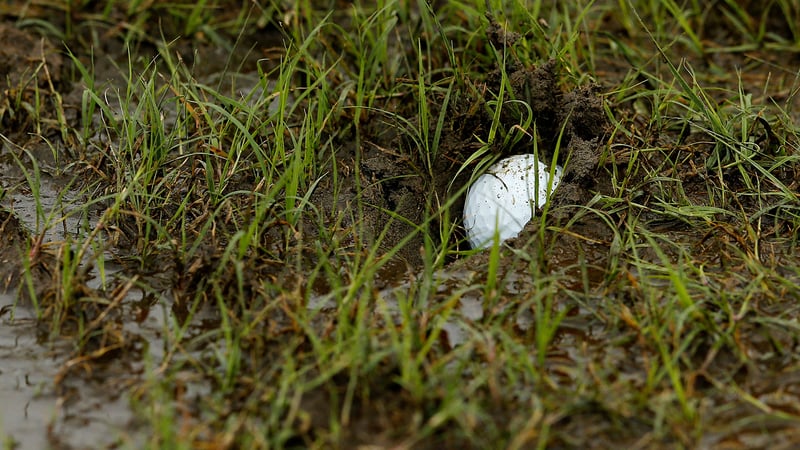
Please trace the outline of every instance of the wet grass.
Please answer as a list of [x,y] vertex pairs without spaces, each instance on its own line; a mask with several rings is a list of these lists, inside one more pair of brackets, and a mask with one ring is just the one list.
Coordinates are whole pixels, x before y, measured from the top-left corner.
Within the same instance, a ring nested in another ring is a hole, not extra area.
[[[434,9],[425,2],[381,1],[328,9],[300,1],[293,7],[158,2],[49,5],[68,14],[62,23],[33,12],[17,24],[66,41],[73,78],[84,88],[71,100],[51,84],[34,83],[7,99],[25,133],[5,136],[19,172],[18,182],[1,181],[0,198],[33,198],[36,221],[23,258],[19,308],[31,304],[50,339],[75,343],[56,381],[111,377],[115,363],[137,368],[124,385],[137,421],[118,436],[120,446],[135,448],[321,448],[366,445],[403,448],[661,447],[792,446],[800,411],[794,397],[800,265],[796,251],[800,218],[796,72],[798,6],[778,0],[757,11],[737,3],[626,2],[449,2]],[[506,150],[528,146],[566,167],[583,161],[564,123],[553,141],[541,144],[535,115],[522,93],[515,92],[511,71],[556,60],[559,86],[568,89],[598,83],[609,125],[593,144],[599,159],[588,176],[571,184],[581,194],[550,203],[518,239],[481,251],[468,250],[459,227],[459,202],[468,181]],[[87,45],[102,36],[119,41],[126,54],[116,70],[123,83],[105,85]],[[204,56],[194,45],[235,49],[215,78],[203,70]],[[141,339],[135,325],[157,310],[165,317],[158,340]],[[57,177],[63,187],[50,211],[41,202],[42,177]],[[66,223],[64,216],[81,218],[59,240],[43,242],[45,231]],[[415,199],[392,198],[390,192],[416,179],[422,187]],[[30,142],[38,137],[53,156],[45,174]],[[450,117],[482,121],[469,134],[460,133]],[[403,201],[418,205],[421,212],[414,220],[402,214]],[[400,169],[378,168],[371,151]],[[274,45],[248,48],[262,34]],[[62,105],[77,108],[78,120],[70,121]]]

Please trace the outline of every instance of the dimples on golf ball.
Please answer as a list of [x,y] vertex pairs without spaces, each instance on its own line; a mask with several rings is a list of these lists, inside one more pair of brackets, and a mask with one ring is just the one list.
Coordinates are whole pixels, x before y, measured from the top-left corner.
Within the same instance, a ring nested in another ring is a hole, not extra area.
[[[545,205],[548,195],[549,169],[544,163],[537,161],[535,155],[515,155],[500,161],[493,165],[470,186],[465,201],[463,222],[471,248],[483,248],[491,246],[496,232],[500,241],[515,237],[531,219],[533,209]],[[556,166],[550,193],[555,189],[561,178],[561,168]]]

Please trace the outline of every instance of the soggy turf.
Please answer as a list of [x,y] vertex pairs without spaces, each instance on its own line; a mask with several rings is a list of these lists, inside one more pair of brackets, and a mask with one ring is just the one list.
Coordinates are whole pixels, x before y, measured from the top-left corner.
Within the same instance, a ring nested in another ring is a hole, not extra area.
[[[362,446],[409,448],[791,448],[798,444],[797,351],[800,286],[797,108],[800,7],[788,0],[681,4],[669,1],[524,2],[270,2],[269,6],[224,2],[13,2],[0,6],[0,71],[4,74],[0,100],[0,253],[2,342],[14,356],[14,370],[0,373],[4,385],[25,386],[37,415],[9,407],[4,422],[5,447],[37,445],[41,437],[17,431],[37,420],[52,448],[84,447],[76,430],[84,428],[98,448],[352,448]],[[460,221],[467,184],[500,157],[530,152],[565,169],[552,200],[515,239],[482,251],[469,250]],[[32,386],[15,382],[26,371],[47,379]],[[39,366],[44,350],[58,368]]]

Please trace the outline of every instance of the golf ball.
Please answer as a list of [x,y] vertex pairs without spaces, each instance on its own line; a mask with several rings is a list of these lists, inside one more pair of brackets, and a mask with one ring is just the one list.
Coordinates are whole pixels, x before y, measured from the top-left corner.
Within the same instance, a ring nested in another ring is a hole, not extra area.
[[562,167],[556,166],[551,184],[549,168],[537,159],[535,155],[526,154],[508,157],[492,165],[486,173],[477,178],[468,190],[464,206],[463,221],[468,240],[472,248],[485,248],[492,245],[496,234],[501,241],[515,237],[530,220],[534,210],[545,205],[550,194],[560,182]]

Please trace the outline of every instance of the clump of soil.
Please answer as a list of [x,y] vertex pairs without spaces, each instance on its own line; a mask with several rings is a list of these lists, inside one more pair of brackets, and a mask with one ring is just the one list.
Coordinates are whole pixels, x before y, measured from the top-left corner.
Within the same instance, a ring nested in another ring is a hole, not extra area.
[[[598,85],[580,87],[567,91],[561,89],[558,80],[558,64],[554,59],[536,67],[526,67],[519,64],[512,66],[509,78],[515,97],[529,106],[533,116],[532,121],[536,129],[524,130],[539,139],[537,148],[543,151],[546,158],[554,159],[565,168],[562,182],[554,194],[553,200],[555,204],[584,203],[587,199],[587,189],[594,187],[597,182],[595,175],[604,137],[608,126]],[[506,129],[510,129],[522,122],[523,111],[512,103],[508,111],[501,118]],[[523,141],[520,145],[500,152],[505,156],[520,153],[530,153],[534,147],[532,143]]]

